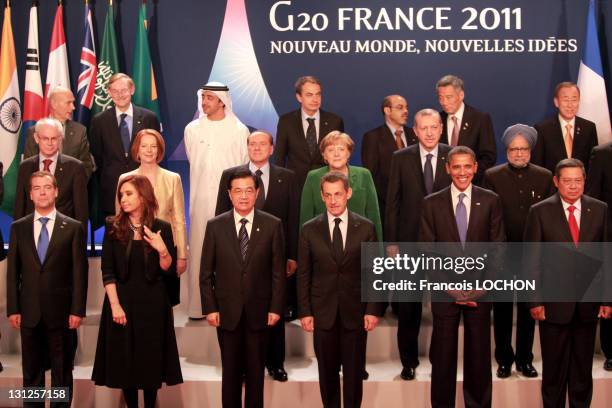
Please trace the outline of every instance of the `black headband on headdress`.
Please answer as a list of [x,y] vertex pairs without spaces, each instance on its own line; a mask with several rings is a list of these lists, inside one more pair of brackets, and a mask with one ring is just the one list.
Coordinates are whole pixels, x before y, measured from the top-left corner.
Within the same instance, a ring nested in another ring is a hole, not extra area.
[[228,87],[224,85],[220,86],[212,85],[204,85],[201,89],[204,91],[229,91],[229,89]]

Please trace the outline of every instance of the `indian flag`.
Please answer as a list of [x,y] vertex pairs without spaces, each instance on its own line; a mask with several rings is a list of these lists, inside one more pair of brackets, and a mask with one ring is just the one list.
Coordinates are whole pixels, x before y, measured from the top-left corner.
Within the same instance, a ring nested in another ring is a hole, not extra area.
[[0,159],[4,167],[4,196],[1,209],[11,215],[13,214],[13,209],[16,186],[17,173],[20,159],[19,136],[22,121],[18,79],[16,65],[15,51],[12,31],[10,7],[8,1],[5,8],[0,49]]

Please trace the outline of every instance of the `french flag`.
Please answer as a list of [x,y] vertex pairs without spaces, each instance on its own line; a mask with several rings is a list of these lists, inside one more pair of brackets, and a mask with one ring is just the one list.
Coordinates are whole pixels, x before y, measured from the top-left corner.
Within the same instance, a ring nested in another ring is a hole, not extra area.
[[61,86],[70,89],[70,84],[66,42],[63,25],[63,6],[60,2],[58,6],[54,21],[49,54],[47,74],[45,89],[45,113],[49,113],[48,106],[48,95],[50,90],[58,86]]
[[40,71],[40,59],[38,35],[38,3],[34,1],[30,10],[29,29],[27,47],[24,99],[24,110],[22,131],[24,135],[27,128],[33,126],[39,119],[43,117],[44,112],[43,95]]
[[84,41],[80,58],[81,68],[81,72],[78,79],[77,92],[77,121],[86,126],[88,125],[90,113],[93,103],[97,73],[97,62],[95,46],[93,35],[92,12],[88,2],[85,9],[85,26]]
[[587,21],[587,25],[583,56],[580,65],[577,84],[581,93],[578,115],[595,123],[600,144],[612,141],[612,134],[605,83],[603,73],[598,35],[596,22],[595,5],[594,0],[590,0]]

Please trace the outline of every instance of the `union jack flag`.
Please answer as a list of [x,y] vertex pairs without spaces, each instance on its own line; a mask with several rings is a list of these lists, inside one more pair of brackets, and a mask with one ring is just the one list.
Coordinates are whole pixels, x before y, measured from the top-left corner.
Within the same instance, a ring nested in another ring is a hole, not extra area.
[[84,41],[81,53],[80,61],[81,65],[81,72],[78,79],[77,92],[77,121],[86,126],[88,125],[90,112],[92,107],[97,75],[97,63],[94,39],[93,35],[92,14],[90,5],[86,3],[85,12],[85,16]]

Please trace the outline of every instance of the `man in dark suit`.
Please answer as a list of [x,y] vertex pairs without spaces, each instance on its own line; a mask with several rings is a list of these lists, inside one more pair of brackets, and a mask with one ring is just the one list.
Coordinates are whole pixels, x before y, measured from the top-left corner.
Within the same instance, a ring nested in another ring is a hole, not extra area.
[[321,85],[318,79],[312,76],[302,76],[296,81],[295,88],[296,97],[301,106],[300,109],[282,115],[279,119],[276,136],[276,143],[274,155],[274,164],[293,170],[296,176],[297,187],[300,194],[308,171],[325,166],[318,144],[328,133],[334,130],[344,131],[344,126],[342,118],[333,113],[320,110],[322,96],[321,91]]
[[[296,298],[295,273],[297,266],[298,205],[298,193],[296,188],[294,175],[292,171],[269,163],[269,158],[273,152],[273,136],[265,131],[255,131],[249,135],[247,142],[249,158],[248,164],[231,168],[223,171],[220,182],[215,216],[232,209],[232,204],[226,189],[230,176],[235,172],[241,170],[248,170],[260,179],[260,186],[256,203],[256,208],[280,218],[283,224],[285,242],[287,287],[286,292],[287,304],[291,311],[291,317],[295,312]],[[285,326],[283,320],[277,324],[271,327],[270,339],[266,361],[266,366],[270,375],[276,380],[282,382],[287,381],[287,374],[284,368],[285,352]]]
[[348,210],[347,203],[352,193],[347,176],[338,172],[330,172],[321,178],[321,194],[327,211],[304,224],[300,233],[298,261],[298,313],[303,329],[314,334],[314,347],[318,365],[320,391],[324,407],[341,408],[339,369],[343,371],[343,407],[353,408],[361,406],[363,388],[362,384],[365,367],[367,332],[375,328],[383,311],[379,303],[362,303],[361,298],[361,244],[365,242],[376,242],[375,226],[368,220]]
[[[605,202],[608,206],[608,208],[612,207],[612,165],[612,142],[594,147],[591,153],[586,185],[586,194],[592,197]],[[600,339],[601,347],[606,359],[604,363],[604,369],[607,371],[612,371],[612,320],[600,320]],[[608,211],[609,214],[612,221],[612,212]]]
[[[463,383],[464,399],[466,407],[486,407],[491,405],[492,387],[490,348],[490,303],[479,301],[482,291],[450,291],[447,296],[443,294],[445,301],[432,301],[433,330],[429,357],[432,365],[431,401],[433,407],[454,407],[456,384],[458,329],[462,314],[464,321],[464,368]],[[467,242],[505,242],[501,200],[498,195],[488,190],[471,185],[478,166],[474,152],[466,146],[459,146],[452,149],[447,156],[446,169],[452,181],[450,186],[424,198],[419,235],[419,242],[457,242],[458,253],[463,254],[461,247]],[[484,273],[484,278],[491,278],[496,268],[487,268]]]
[[59,120],[48,118],[40,119],[34,128],[34,139],[39,148],[39,153],[23,161],[19,166],[14,207],[14,220],[18,219],[34,211],[34,204],[30,199],[30,176],[37,171],[48,171],[55,176],[58,186],[58,197],[55,204],[58,210],[64,214],[81,222],[82,226],[86,229],[88,220],[88,208],[87,177],[85,168],[81,161],[61,153],[60,149],[64,135],[64,130]]
[[[60,213],[55,207],[58,190],[54,175],[47,172],[34,172],[30,178],[30,196],[34,204],[35,212],[13,222],[11,229],[7,274],[7,314],[12,327],[20,329],[22,348],[23,387],[45,387],[45,360],[50,359],[52,387],[68,387],[72,399],[72,374],[74,354],[73,332],[78,328],[85,314],[86,306],[88,268],[83,227],[79,222]],[[69,401],[54,406],[71,406]]]
[[588,172],[588,163],[592,149],[599,143],[595,124],[589,120],[576,116],[580,102],[580,91],[576,84],[569,82],[561,82],[555,89],[554,103],[558,110],[558,115],[547,119],[535,125],[538,135],[537,143],[532,154],[532,162],[554,172],[558,162],[566,158],[575,158],[580,160],[585,164],[585,168]]
[[[566,391],[570,407],[589,407],[592,396],[592,366],[598,317],[609,318],[612,313],[612,307],[604,306],[599,303],[582,303],[570,298],[562,303],[536,298],[530,306],[531,315],[539,324],[543,366],[542,381],[542,397],[544,407],[565,407]],[[530,208],[525,227],[524,242],[569,242],[578,247],[580,243],[595,242],[606,242],[609,238],[609,221],[608,208],[606,204],[583,194],[586,175],[583,163],[576,159],[564,159],[557,164],[553,181],[559,192]],[[546,256],[537,250],[528,250],[524,268],[528,277],[535,279],[538,287],[547,287],[551,280],[558,281],[564,276],[562,268],[548,269],[548,262],[541,260]],[[586,273],[587,264],[572,265],[570,273]],[[557,251],[553,257],[561,258],[563,252]],[[570,258],[565,264],[573,263]]]
[[439,102],[443,110],[441,116],[444,128],[441,142],[454,147],[459,145],[468,147],[476,154],[478,171],[473,182],[480,185],[485,171],[496,163],[496,144],[492,121],[489,114],[478,110],[464,103],[464,84],[463,80],[453,75],[446,75],[439,80],[436,85]]
[[[85,167],[88,179],[93,172],[94,168],[86,128],[81,124],[72,120],[72,114],[75,108],[75,99],[70,89],[59,86],[51,90],[48,97],[49,103],[49,117],[59,120],[64,128],[64,139],[60,149],[62,154],[73,157],[81,161]],[[39,149],[34,137],[34,127],[27,128],[23,158],[26,159],[39,153]]]
[[152,111],[133,105],[130,100],[135,91],[134,83],[130,77],[122,73],[117,73],[110,77],[108,84],[108,91],[114,103],[114,107],[99,113],[91,120],[90,129],[91,149],[100,178],[100,208],[107,215],[115,214],[115,196],[118,179],[121,174],[136,169],[138,165],[129,154],[134,137],[140,130],[149,128],[160,131],[160,125],[157,117]]
[[[504,223],[508,242],[522,242],[524,226],[529,209],[532,205],[550,196],[553,192],[552,173],[546,169],[530,163],[530,153],[536,142],[538,135],[534,128],[520,123],[506,128],[501,141],[506,147],[508,162],[489,169],[485,172],[483,187],[492,190],[500,196],[503,207]],[[513,301],[505,302],[498,301],[493,304],[494,317],[495,357],[498,363],[497,378],[508,378],[511,374],[512,364],[516,363],[517,371],[528,377],[537,377],[538,373],[532,364],[533,358],[532,348],[534,336],[535,322],[531,317],[527,306],[523,301],[517,304],[516,355],[512,348]],[[509,257],[505,269],[516,272],[520,265],[515,257]]]
[[246,407],[263,407],[264,374],[268,328],[278,323],[284,309],[285,267],[284,241],[281,220],[255,208],[259,187],[259,179],[247,169],[235,171],[229,178],[227,188],[234,208],[208,221],[202,253],[200,281],[203,312],[210,325],[217,327],[222,360],[222,401],[224,407],[242,407],[241,388],[244,372],[246,381]]
[[363,166],[371,171],[378,197],[379,206],[381,210],[381,216],[384,226],[384,213],[390,170],[391,159],[394,152],[418,142],[413,129],[406,127],[409,112],[407,100],[399,95],[389,95],[384,98],[381,108],[386,123],[369,131],[363,136],[361,155]]
[[[424,109],[416,113],[414,120],[414,131],[419,143],[393,153],[391,161],[386,211],[385,238],[386,242],[417,242],[423,198],[450,185],[451,180],[445,169],[446,158],[451,147],[439,143],[442,132],[442,122],[438,112],[431,109]],[[418,365],[418,338],[421,320],[422,306],[421,302],[398,302],[398,324],[397,341],[403,368],[400,377],[405,380],[415,379],[415,369]],[[395,257],[399,249],[396,245],[389,245],[387,251],[389,256]]]

